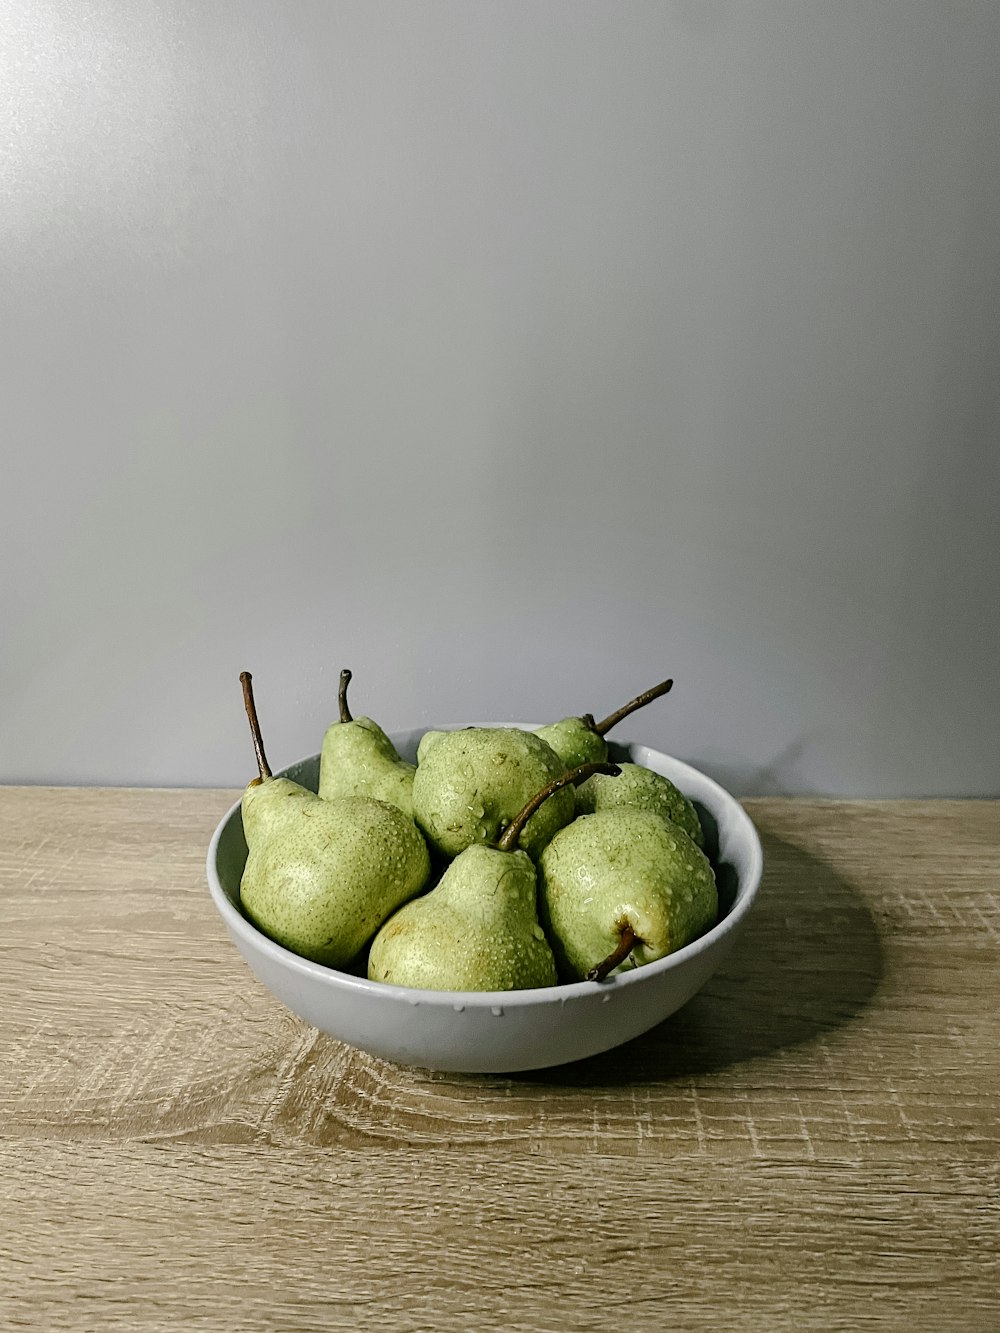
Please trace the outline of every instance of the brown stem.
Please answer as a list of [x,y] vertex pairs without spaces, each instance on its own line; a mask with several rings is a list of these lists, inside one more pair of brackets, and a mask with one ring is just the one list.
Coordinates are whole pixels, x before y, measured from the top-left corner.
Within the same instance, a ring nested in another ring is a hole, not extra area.
[[614,951],[599,964],[586,973],[586,979],[590,981],[599,981],[605,978],[629,956],[637,940],[636,936],[630,924],[625,921],[619,923],[617,927],[620,933],[619,941]]
[[515,816],[502,835],[497,844],[499,850],[510,851],[516,850],[519,837],[529,819],[546,800],[556,792],[569,785],[577,785],[596,773],[600,773],[611,776],[618,776],[621,771],[618,765],[611,762],[585,764],[564,773],[533,795],[525,805]]
[[352,678],[352,672],[346,668],[341,671],[338,698],[340,723],[348,723],[354,721],[347,703],[347,688]]
[[250,672],[244,671],[240,673],[240,679],[243,689],[244,702],[253,740],[254,748],[259,770],[259,781],[271,778],[272,774],[265,755],[260,727],[256,710],[252,687],[252,678]]
[[653,701],[669,692],[673,685],[673,680],[669,679],[641,694],[594,726],[594,732],[603,737],[615,726],[635,711],[644,707]]

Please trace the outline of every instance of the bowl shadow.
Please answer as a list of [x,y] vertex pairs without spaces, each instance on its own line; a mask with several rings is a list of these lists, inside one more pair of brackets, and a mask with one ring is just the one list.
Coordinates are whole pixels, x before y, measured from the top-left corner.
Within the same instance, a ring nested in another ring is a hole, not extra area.
[[544,1086],[648,1085],[707,1074],[792,1046],[806,1043],[854,1019],[869,1003],[879,987],[884,968],[883,952],[875,922],[862,896],[824,861],[761,829],[766,869],[755,907],[729,957],[701,991],[679,1011],[647,1033],[611,1051],[571,1064],[502,1076],[516,1082]]

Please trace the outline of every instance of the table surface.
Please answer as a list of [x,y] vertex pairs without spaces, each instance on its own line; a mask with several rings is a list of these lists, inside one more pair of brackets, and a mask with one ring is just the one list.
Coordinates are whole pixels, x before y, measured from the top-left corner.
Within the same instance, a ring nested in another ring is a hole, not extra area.
[[216,790],[119,790],[0,787],[0,1068],[0,1326],[6,1328],[248,1330],[378,1327],[391,1330],[775,1329],[999,1329],[997,983],[1000,802],[841,802],[767,799],[745,803],[763,838],[768,866],[757,908],[723,970],[676,1016],[630,1045],[574,1066],[517,1076],[458,1076],[399,1068],[341,1045],[292,1017],[255,981],[230,943],[208,897],[203,862],[209,835],[235,794]]

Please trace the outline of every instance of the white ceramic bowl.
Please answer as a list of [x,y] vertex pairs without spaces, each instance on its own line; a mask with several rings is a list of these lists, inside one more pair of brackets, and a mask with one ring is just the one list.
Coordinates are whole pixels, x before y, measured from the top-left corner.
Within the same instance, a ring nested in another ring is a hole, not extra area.
[[[510,1072],[556,1065],[588,1057],[628,1041],[660,1023],[695,995],[719,966],[740,933],[758,891],[763,862],[760,840],[747,814],[732,796],[697,769],[641,744],[611,745],[612,757],[644,765],[668,777],[694,802],[706,831],[706,848],[715,866],[719,885],[720,919],[712,929],[687,946],[651,964],[604,980],[509,992],[446,992],[405,988],[372,981],[306,960],[268,939],[245,918],[239,907],[239,887],[247,852],[238,802],[216,828],[208,851],[207,874],[212,898],[233,940],[257,978],[290,1009],[317,1029],[390,1061],[433,1069],[472,1072]],[[292,766],[281,774],[316,790],[319,755]],[[422,729],[392,736],[401,755],[413,761]]]

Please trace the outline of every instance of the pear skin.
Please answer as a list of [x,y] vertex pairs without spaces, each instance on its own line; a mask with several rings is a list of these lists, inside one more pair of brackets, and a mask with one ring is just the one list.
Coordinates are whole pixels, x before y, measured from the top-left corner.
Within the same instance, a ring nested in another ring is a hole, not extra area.
[[433,891],[404,905],[390,919],[375,938],[369,954],[368,977],[374,981],[433,990],[502,991],[555,985],[555,961],[537,917],[535,867],[525,851],[510,852],[477,844],[469,846],[453,860]]
[[608,758],[608,744],[594,729],[592,721],[581,717],[568,717],[539,729],[536,733],[550,745],[563,762],[566,768],[573,768],[591,762],[601,762]]
[[574,768],[589,763],[607,761],[609,752],[605,737],[608,731],[635,712],[669,692],[674,684],[671,678],[641,693],[598,723],[592,714],[566,718],[538,729],[537,734],[547,741],[561,758],[567,768]]
[[417,765],[423,762],[432,747],[446,732],[438,730],[429,730],[423,734],[418,744],[417,753]]
[[716,922],[719,900],[713,871],[705,855],[681,829],[649,811],[613,807],[578,817],[554,836],[539,858],[539,913],[563,978],[580,981],[616,949],[626,924],[636,937],[628,957],[616,970],[645,965],[686,945]]
[[327,728],[322,745],[318,789],[322,799],[335,800],[345,796],[365,796],[395,805],[413,819],[412,789],[415,766],[403,760],[382,728],[369,717],[353,718],[347,701],[347,692],[353,673],[346,668],[341,671],[338,697],[339,719]]
[[[446,857],[454,857],[474,843],[495,843],[506,827],[534,793],[565,772],[565,766],[549,745],[535,734],[511,728],[472,728],[440,734],[418,765],[413,788],[414,813],[418,824],[434,847]],[[567,787],[550,796],[528,821],[519,845],[534,860],[555,831],[571,821],[575,810],[573,791]]]
[[601,774],[596,774],[581,785],[576,792],[577,810],[579,814],[589,814],[602,809],[624,807],[651,811],[681,828],[700,847],[704,848],[704,834],[694,806],[673,783],[660,774],[639,765],[622,762],[620,776],[613,779]]
[[281,836],[281,829],[287,820],[293,820],[298,817],[302,809],[317,799],[314,793],[290,779],[269,777],[254,779],[245,789],[241,802],[241,813],[245,836],[249,847],[270,836]]
[[413,816],[412,789],[416,766],[401,759],[390,739],[378,724],[368,717],[359,717],[347,722],[334,722],[328,727],[323,740],[320,763],[319,794],[323,799],[334,800],[344,796],[366,796],[395,805],[412,820]]
[[329,802],[283,778],[255,782],[245,791],[242,807],[249,851],[239,890],[243,908],[250,921],[273,940],[300,955],[331,967],[341,967],[351,962],[392,912],[423,889],[431,871],[425,842],[411,819],[395,806],[363,797],[346,797]]

